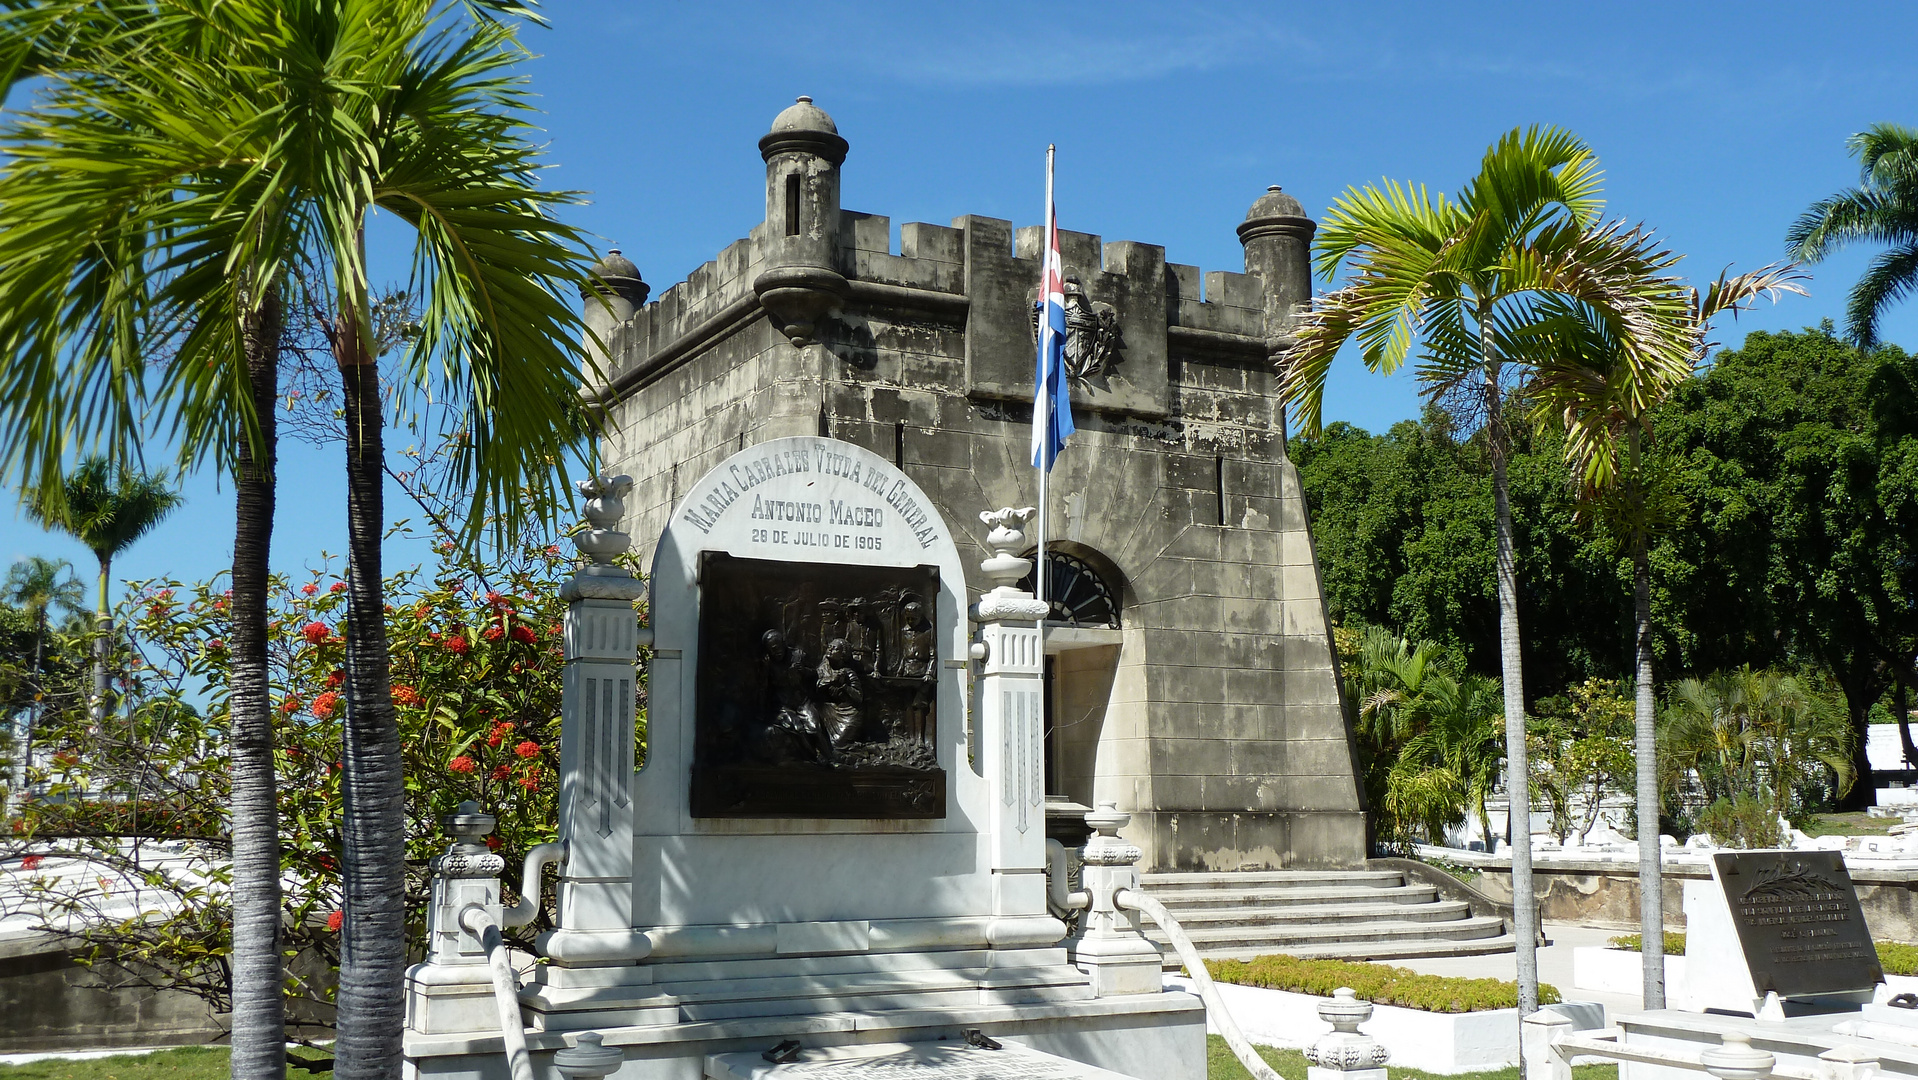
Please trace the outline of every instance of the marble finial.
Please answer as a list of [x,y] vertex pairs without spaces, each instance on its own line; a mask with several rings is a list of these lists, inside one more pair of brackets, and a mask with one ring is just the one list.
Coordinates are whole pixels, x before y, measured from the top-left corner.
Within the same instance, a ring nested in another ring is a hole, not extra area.
[[633,489],[635,482],[630,476],[602,474],[577,482],[576,487],[586,499],[584,509],[590,526],[575,537],[575,543],[581,553],[591,559],[595,569],[610,566],[614,557],[630,549],[631,536],[616,529],[625,513],[624,496]]

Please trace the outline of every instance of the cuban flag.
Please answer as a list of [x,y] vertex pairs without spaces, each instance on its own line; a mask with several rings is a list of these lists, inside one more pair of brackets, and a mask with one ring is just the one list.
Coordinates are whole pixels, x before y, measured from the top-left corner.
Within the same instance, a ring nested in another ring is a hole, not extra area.
[[1048,199],[1037,346],[1034,410],[1031,447],[1033,466],[1049,472],[1066,440],[1076,429],[1072,419],[1064,362],[1066,315],[1064,308],[1063,272],[1057,233],[1056,212],[1048,191]]

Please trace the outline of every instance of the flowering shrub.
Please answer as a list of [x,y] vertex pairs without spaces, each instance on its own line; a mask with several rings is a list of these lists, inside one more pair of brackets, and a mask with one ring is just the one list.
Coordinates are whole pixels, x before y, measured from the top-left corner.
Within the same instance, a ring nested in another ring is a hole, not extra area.
[[[58,751],[36,775],[49,792],[0,833],[0,865],[57,854],[86,858],[111,873],[79,883],[51,875],[0,874],[0,910],[14,902],[3,890],[35,890],[27,899],[50,923],[76,917],[99,955],[115,954],[151,970],[153,984],[202,993],[217,1009],[231,1006],[224,961],[230,947],[226,868],[228,599],[223,581],[194,584],[158,580],[137,586],[121,606],[126,635],[113,659],[122,676],[122,715],[92,726],[82,701],[44,722],[41,746]],[[392,698],[401,731],[407,779],[409,931],[416,953],[423,945],[428,860],[448,844],[439,820],[469,798],[499,817],[493,844],[516,867],[529,847],[555,837],[562,663],[558,587],[572,569],[557,547],[541,543],[497,564],[450,561],[438,575],[403,570],[387,580]],[[283,872],[292,1015],[324,1022],[340,942],[340,731],[350,705],[344,694],[347,595],[339,582],[323,588],[317,571],[307,583],[272,582],[269,600],[270,695],[275,705]],[[161,917],[128,919],[105,910],[116,891],[150,889]],[[526,944],[551,921],[545,912],[533,925],[509,932]]]

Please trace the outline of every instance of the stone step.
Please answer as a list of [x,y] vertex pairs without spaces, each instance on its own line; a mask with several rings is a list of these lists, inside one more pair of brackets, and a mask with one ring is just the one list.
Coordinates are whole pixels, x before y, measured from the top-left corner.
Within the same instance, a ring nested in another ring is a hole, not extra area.
[[1397,871],[1256,871],[1234,872],[1174,872],[1141,874],[1141,885],[1163,900],[1166,895],[1182,892],[1254,888],[1275,890],[1338,887],[1348,888],[1359,887],[1386,888],[1403,886],[1405,878]]
[[1019,973],[1003,971],[917,971],[665,984],[658,989],[679,999],[682,1016],[690,1021],[823,1012],[871,1012],[913,1008],[938,1008],[1086,1000],[1093,995],[1084,975],[1068,967]]
[[[1461,940],[1382,940],[1367,942],[1338,942],[1314,945],[1295,945],[1283,949],[1259,948],[1200,950],[1206,960],[1230,959],[1248,961],[1276,953],[1307,959],[1388,960],[1441,956],[1476,955],[1513,952],[1516,939],[1507,933],[1496,936]],[[1166,970],[1179,970],[1182,966],[1175,954],[1168,954]]]
[[1156,887],[1148,891],[1174,913],[1222,907],[1249,908],[1295,906],[1326,906],[1352,903],[1375,904],[1387,902],[1408,905],[1431,903],[1439,899],[1436,887],[1421,885],[1405,885],[1392,887],[1263,889],[1259,888],[1224,888],[1201,891],[1165,891]]
[[1425,903],[1360,903],[1332,906],[1228,907],[1187,910],[1168,908],[1181,925],[1190,930],[1207,926],[1234,925],[1251,927],[1326,926],[1354,923],[1426,924],[1462,920],[1470,917],[1470,906],[1463,901],[1433,901]]
[[1049,948],[917,950],[904,952],[871,952],[792,957],[764,957],[729,959],[648,961],[646,965],[657,983],[755,979],[805,975],[815,976],[911,970],[947,970],[1041,968],[1067,965],[1066,952],[1062,946]]
[[[1384,922],[1379,921],[1325,925],[1282,924],[1253,926],[1200,927],[1188,931],[1188,936],[1202,954],[1218,950],[1259,950],[1263,952],[1292,952],[1292,947],[1356,943],[1365,944],[1389,940],[1461,940],[1494,937],[1504,932],[1502,920],[1486,917],[1472,917],[1432,923]],[[1147,928],[1147,937],[1169,949],[1169,937],[1157,926]]]

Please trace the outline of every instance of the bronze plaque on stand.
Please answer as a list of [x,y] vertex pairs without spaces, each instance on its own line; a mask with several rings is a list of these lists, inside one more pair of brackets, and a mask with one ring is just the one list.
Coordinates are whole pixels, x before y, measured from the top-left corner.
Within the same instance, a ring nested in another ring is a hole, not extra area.
[[1714,853],[1713,858],[1756,991],[1789,998],[1869,990],[1884,978],[1855,890],[1839,851],[1755,851]]
[[946,816],[946,776],[937,759],[937,568],[891,567],[756,560],[707,551],[700,567],[699,647],[690,807],[694,817],[925,819]]

